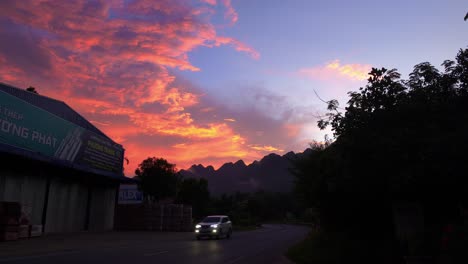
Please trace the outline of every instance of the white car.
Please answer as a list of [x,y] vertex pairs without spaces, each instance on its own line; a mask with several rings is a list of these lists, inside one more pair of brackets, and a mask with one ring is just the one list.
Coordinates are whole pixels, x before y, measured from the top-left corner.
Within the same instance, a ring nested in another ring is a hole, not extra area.
[[203,237],[215,238],[218,239],[223,236],[229,239],[232,234],[232,223],[228,216],[222,215],[214,215],[210,216],[207,216],[202,222],[198,223],[195,227],[195,235],[198,240]]

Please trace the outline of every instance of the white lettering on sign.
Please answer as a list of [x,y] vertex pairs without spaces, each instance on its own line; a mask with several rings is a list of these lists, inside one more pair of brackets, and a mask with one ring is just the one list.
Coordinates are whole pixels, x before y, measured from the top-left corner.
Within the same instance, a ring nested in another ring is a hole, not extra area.
[[50,135],[42,133],[38,131],[32,131],[32,134],[28,128],[21,126],[9,121],[4,119],[0,119],[0,132],[1,132],[26,139],[29,139],[35,142],[55,148],[58,140],[54,137]]
[[41,133],[37,131],[33,131],[31,140],[37,142],[41,144],[47,145],[52,147],[55,148],[57,141],[57,139],[56,138],[49,135],[46,135]]
[[9,122],[8,120],[0,119],[0,131],[6,133],[10,134],[27,139],[29,136],[29,129],[15,124],[16,123]]
[[119,191],[119,199],[118,203],[121,204],[135,204],[142,203],[143,199],[143,194],[138,190],[137,185],[121,185]]
[[4,116],[18,120],[22,120],[24,117],[23,115],[13,110],[8,109],[9,108],[2,108],[1,109],[3,112]]

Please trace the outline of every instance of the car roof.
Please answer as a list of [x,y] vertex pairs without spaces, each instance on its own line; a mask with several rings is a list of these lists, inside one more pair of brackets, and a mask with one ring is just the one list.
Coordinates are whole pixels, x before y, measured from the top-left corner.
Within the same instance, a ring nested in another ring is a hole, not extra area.
[[226,215],[208,215],[210,216],[205,216],[208,217],[229,217]]

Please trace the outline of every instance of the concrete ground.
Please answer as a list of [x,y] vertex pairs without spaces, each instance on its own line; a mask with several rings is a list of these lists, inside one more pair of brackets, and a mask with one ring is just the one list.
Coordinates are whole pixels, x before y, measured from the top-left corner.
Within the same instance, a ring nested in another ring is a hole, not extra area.
[[229,264],[240,263],[291,263],[283,256],[288,248],[306,236],[308,228],[301,226],[279,225],[264,225],[263,228],[253,231],[235,232],[231,239],[197,241],[193,233],[171,232],[116,232],[94,233],[80,233],[56,235],[50,235],[45,237],[0,243],[0,263],[29,263],[33,264],[48,263],[99,263],[108,262],[113,264],[122,263],[204,263],[225,263]]

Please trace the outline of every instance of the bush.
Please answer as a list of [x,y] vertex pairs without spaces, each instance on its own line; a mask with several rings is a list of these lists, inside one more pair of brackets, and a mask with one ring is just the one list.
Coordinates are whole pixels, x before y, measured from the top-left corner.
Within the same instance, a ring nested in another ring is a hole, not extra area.
[[287,253],[288,258],[298,264],[324,264],[347,263],[403,263],[401,259],[396,259],[392,251],[396,250],[393,241],[387,241],[365,240],[349,235],[342,233],[329,233],[322,231],[312,231],[303,241],[290,248]]

